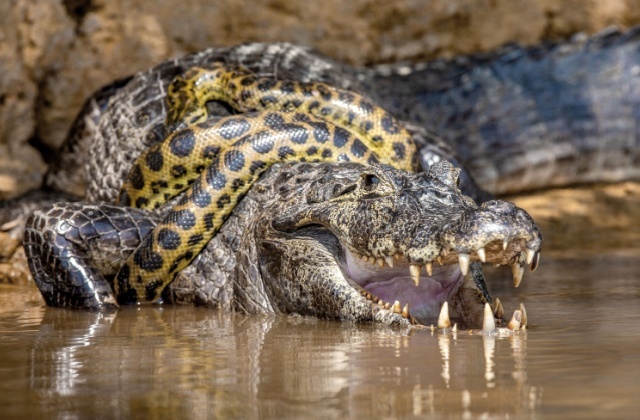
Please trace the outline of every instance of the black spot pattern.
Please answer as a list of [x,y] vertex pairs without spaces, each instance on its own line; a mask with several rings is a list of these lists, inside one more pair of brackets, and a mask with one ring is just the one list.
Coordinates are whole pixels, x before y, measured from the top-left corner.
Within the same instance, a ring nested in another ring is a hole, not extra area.
[[229,140],[240,137],[248,131],[251,127],[251,123],[244,118],[239,117],[235,117],[226,119],[220,126],[219,133],[224,139]]
[[154,194],[160,194],[161,190],[164,190],[168,188],[168,184],[166,181],[162,180],[158,180],[150,183],[150,186]]
[[347,103],[351,103],[353,102],[355,97],[353,93],[344,91],[341,91],[338,96],[340,100],[345,102]]
[[319,84],[316,88],[317,90],[320,94],[323,100],[328,102],[332,99],[332,95],[331,91],[327,86]]
[[282,81],[280,84],[280,89],[283,93],[287,94],[291,94],[295,93],[295,83],[291,81],[285,80],[287,81]]
[[330,149],[324,149],[322,152],[322,157],[325,159],[331,158],[333,154],[332,150]]
[[201,242],[204,238],[203,234],[195,234],[190,236],[187,242],[188,246],[192,246],[196,245]]
[[190,155],[195,145],[195,137],[193,131],[189,129],[185,129],[176,133],[171,139],[169,144],[171,151],[175,156],[180,157],[186,157]]
[[148,271],[155,271],[161,268],[164,262],[162,256],[152,250],[152,238],[150,235],[139,247],[134,253],[134,263],[143,270]]
[[213,213],[208,213],[204,215],[203,220],[205,227],[206,230],[212,230],[214,226],[213,219],[214,221],[215,214]]
[[399,126],[397,125],[395,120],[390,114],[386,113],[385,114],[381,119],[381,123],[382,127],[387,133],[392,134],[397,134],[400,130]]
[[200,182],[194,183],[191,191],[192,195],[192,200],[195,205],[201,208],[205,208],[211,203],[212,199],[211,195],[207,191],[203,189]]
[[220,147],[219,146],[215,146],[209,145],[204,148],[202,153],[202,157],[205,159],[209,159],[210,160],[214,159],[218,156],[220,151]]
[[291,147],[287,146],[283,146],[278,149],[278,155],[279,159],[283,160],[287,158],[289,156],[295,156],[295,152],[294,151]]
[[278,130],[282,129],[285,124],[284,118],[279,114],[277,113],[272,113],[274,112],[268,114],[264,117],[264,121],[266,125],[270,128],[274,130]]
[[309,132],[303,127],[299,125],[293,124],[286,124],[285,128],[290,137],[290,139],[293,143],[300,144],[305,144],[309,136]]
[[262,161],[258,160],[253,160],[249,168],[251,175],[255,175],[256,172],[266,167],[266,163]]
[[137,208],[143,208],[148,205],[149,201],[146,197],[139,197],[136,199],[135,206]]
[[248,76],[246,76],[241,79],[240,84],[243,86],[249,86],[253,85],[256,81],[256,77],[252,75]]
[[171,169],[171,175],[175,178],[179,178],[183,176],[187,173],[187,169],[182,165],[178,164],[179,165],[174,165]]
[[137,164],[135,164],[132,169],[129,175],[129,180],[133,188],[137,190],[142,190],[145,186],[144,178],[140,166]]
[[217,200],[216,204],[218,209],[222,209],[226,206],[231,202],[231,198],[228,194],[224,194]]
[[297,99],[292,99],[284,102],[282,106],[283,110],[291,111],[292,110],[299,108],[303,103],[301,100]]
[[157,242],[159,246],[166,250],[174,250],[181,246],[181,239],[178,233],[172,230],[167,228],[162,228],[159,232],[157,236]]
[[253,97],[253,92],[250,90],[242,90],[240,94],[240,97],[241,101],[245,102],[249,99]]
[[309,124],[313,127],[313,133],[314,137],[318,143],[324,143],[330,139],[330,133],[327,124],[323,122],[313,122]]
[[232,171],[237,172],[243,169],[245,164],[245,158],[244,153],[238,150],[230,150],[225,153],[224,158],[225,165]]
[[256,134],[249,139],[251,143],[253,150],[261,154],[265,154],[270,152],[274,145],[275,139],[273,135],[269,132],[263,131]]
[[313,114],[316,113],[313,111],[320,107],[320,102],[318,101],[313,101],[309,104],[308,109],[308,111]]
[[237,178],[233,180],[232,185],[232,191],[236,192],[237,191],[245,186],[245,184],[246,184],[244,180],[240,178]]
[[318,148],[315,146],[310,146],[306,151],[307,155],[312,156],[318,153]]
[[158,147],[155,147],[149,151],[145,157],[145,161],[148,168],[155,172],[161,171],[163,166],[164,161],[162,153],[158,149]]
[[180,210],[174,210],[170,212],[167,216],[166,220],[167,220],[184,230],[189,230],[195,226],[196,220],[195,216],[191,211],[186,209]]
[[260,103],[263,108],[267,108],[272,104],[274,104],[278,102],[277,98],[275,96],[271,95],[268,95],[261,98],[260,99]]
[[351,153],[355,156],[359,157],[363,157],[366,151],[367,151],[367,147],[358,139],[355,139],[351,147]]
[[336,147],[341,148],[347,143],[350,137],[350,133],[346,130],[340,127],[335,127],[334,136],[333,142]]
[[226,176],[217,169],[217,165],[210,165],[207,170],[206,176],[206,180],[209,185],[216,190],[221,190],[225,187],[226,183]]
[[369,132],[373,127],[374,125],[372,121],[366,120],[367,121],[363,121],[360,125],[360,130],[365,133]]
[[374,106],[368,101],[364,99],[363,98],[360,102],[360,107],[365,113],[369,114],[373,113],[374,109]]
[[351,160],[347,154],[343,153],[342,153],[338,155],[337,160],[339,162],[350,162]]
[[293,121],[298,122],[309,122],[310,120],[309,116],[307,114],[301,113],[295,113],[293,117]]
[[271,91],[276,85],[278,83],[273,79],[262,79],[257,85],[258,90],[265,92]]
[[158,289],[162,287],[164,283],[160,280],[155,280],[150,282],[145,286],[145,297],[147,301],[151,301],[155,300],[158,295]]
[[393,149],[395,154],[398,159],[402,160],[406,157],[406,152],[405,145],[399,142],[394,142],[392,146]]

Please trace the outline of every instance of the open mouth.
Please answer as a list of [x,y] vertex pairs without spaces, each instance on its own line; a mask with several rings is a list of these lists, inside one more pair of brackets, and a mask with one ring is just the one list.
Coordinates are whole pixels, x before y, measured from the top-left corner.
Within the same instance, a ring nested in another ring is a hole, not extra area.
[[[490,316],[500,319],[504,316],[504,311],[499,300],[492,302],[481,274],[473,273],[469,266],[474,261],[491,263],[498,265],[508,263],[511,267],[515,288],[521,283],[525,265],[530,263],[532,271],[536,269],[539,261],[540,253],[524,247],[520,240],[512,244],[494,242],[469,254],[448,253],[447,258],[439,258],[439,262],[423,265],[413,264],[403,256],[397,255],[381,257],[366,256],[354,252],[343,246],[345,261],[343,269],[346,275],[372,304],[408,319],[411,323],[424,325],[435,324],[442,315],[444,303],[459,298],[462,288],[475,289],[475,299],[471,302],[467,298],[464,305],[476,305],[476,312],[487,312],[483,309],[486,304],[493,303]],[[467,321],[452,307],[452,318],[458,317],[465,326],[477,324],[479,320]]]

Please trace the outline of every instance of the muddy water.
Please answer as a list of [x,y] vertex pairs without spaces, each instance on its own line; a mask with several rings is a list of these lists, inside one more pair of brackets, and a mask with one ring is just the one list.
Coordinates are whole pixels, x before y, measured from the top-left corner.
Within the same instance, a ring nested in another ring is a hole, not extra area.
[[526,304],[531,325],[528,332],[501,339],[462,332],[446,335],[423,330],[409,332],[377,327],[299,318],[230,315],[204,309],[162,307],[126,308],[113,315],[45,308],[37,291],[29,287],[0,285],[0,418],[169,417],[203,418],[306,417],[336,418],[449,416],[615,418],[635,416],[640,408],[640,265],[637,251],[599,256],[574,257],[544,255],[540,269],[526,278],[518,290],[509,286],[508,274],[501,271],[491,273],[493,293],[512,311],[520,300]]

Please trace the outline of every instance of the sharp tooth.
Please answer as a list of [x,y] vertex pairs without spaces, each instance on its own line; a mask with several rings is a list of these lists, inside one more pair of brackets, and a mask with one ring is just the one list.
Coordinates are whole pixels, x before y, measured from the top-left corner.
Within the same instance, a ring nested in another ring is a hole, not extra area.
[[402,317],[407,318],[407,320],[410,316],[409,311],[409,304],[407,303],[403,308],[401,313]]
[[430,262],[425,265],[427,273],[429,277],[432,277],[433,273],[433,270],[432,263]]
[[442,306],[441,311],[439,315],[438,324],[437,323],[438,328],[442,329],[446,329],[451,328],[451,324],[449,316],[448,305],[449,304],[445,301]]
[[385,302],[384,305],[384,309],[388,309],[387,310],[390,308],[390,304],[387,302]]
[[416,287],[419,285],[420,281],[420,267],[419,265],[411,264],[410,267],[410,274],[413,281]]
[[505,239],[503,241],[503,250],[506,250],[508,245],[508,241],[509,240]]
[[499,263],[494,263],[493,266],[495,268],[497,268],[501,266],[501,264]]
[[489,332],[494,331],[496,327],[495,322],[494,316],[490,306],[488,303],[485,303],[484,311],[483,326],[483,331],[485,332]]
[[442,267],[443,263],[442,258],[439,254],[436,259],[437,259],[438,262]]
[[530,269],[532,272],[536,270],[539,264],[540,257],[540,253],[538,252],[536,252],[531,265],[530,268]]
[[484,248],[479,248],[476,252],[479,258],[483,263],[486,262],[486,256]]
[[385,263],[385,259],[383,258],[377,258],[377,263],[379,266],[379,267],[383,268]]
[[377,306],[382,306],[380,307],[384,306],[384,302],[382,300],[378,300],[377,304],[379,305]]
[[494,314],[495,318],[500,319],[502,319],[504,315],[504,309],[501,302],[499,298],[496,298],[494,302]]
[[526,252],[527,256],[526,258],[526,262],[529,266],[532,263],[535,256],[536,252],[535,250],[529,249],[527,247]]
[[513,315],[507,326],[510,330],[516,331],[520,329],[521,322],[522,318],[522,314],[519,310],[515,310]]
[[361,255],[360,257],[361,261],[366,262],[368,262],[368,257],[364,255]]
[[522,280],[524,271],[524,268],[522,267],[517,263],[516,263],[511,266],[512,271],[513,281],[514,287],[518,287]]
[[461,271],[464,276],[468,273],[469,267],[469,262],[470,258],[469,254],[459,254],[458,259],[459,257],[459,266],[460,264]]
[[368,300],[371,300],[372,299],[372,295],[371,294],[367,292],[365,296]]
[[388,266],[389,265],[392,269],[393,267],[393,257],[391,256],[387,256],[386,255],[385,260]]
[[524,306],[522,302],[520,305],[521,317],[521,325],[523,328],[527,326],[528,324],[527,314]]
[[400,314],[402,310],[401,311],[401,307],[399,301],[396,300],[393,305],[392,307],[392,311],[395,313]]
[[368,259],[369,263],[374,264],[376,263],[376,257],[372,256],[371,255]]
[[452,329],[452,332],[455,332],[453,333],[457,332],[457,323],[455,324],[454,325]]

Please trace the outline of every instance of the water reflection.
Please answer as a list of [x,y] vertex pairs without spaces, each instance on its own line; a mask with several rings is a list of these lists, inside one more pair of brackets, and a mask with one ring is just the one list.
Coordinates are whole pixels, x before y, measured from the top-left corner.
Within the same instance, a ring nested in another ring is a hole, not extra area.
[[249,317],[182,308],[129,308],[110,315],[51,309],[46,310],[28,358],[29,373],[28,388],[42,398],[38,413],[47,413],[52,399],[75,413],[97,414],[106,410],[119,416],[172,414],[197,418],[204,414],[226,416],[298,416],[311,410],[320,417],[401,416],[448,412],[453,408],[475,415],[498,411],[513,414],[540,406],[540,394],[526,382],[526,334],[505,338],[424,331],[404,331],[291,317]]
[[[152,307],[123,309],[112,315],[44,308],[40,297],[31,289],[0,287],[0,402],[3,418],[38,417],[148,417],[298,417],[307,416],[336,418],[438,416],[474,417],[533,416],[569,412],[582,415],[609,414],[628,415],[640,407],[634,391],[640,386],[640,357],[637,352],[640,285],[640,269],[636,259],[612,259],[605,269],[596,270],[580,261],[567,265],[546,261],[539,278],[516,289],[522,296],[513,296],[513,288],[491,287],[504,296],[507,313],[523,300],[529,310],[530,330],[508,336],[496,336],[423,330],[401,331],[379,327],[292,317],[263,317],[220,313],[200,308]],[[568,314],[579,314],[580,322],[567,325]],[[607,282],[598,281],[606,271]],[[589,280],[588,273],[596,273],[597,278]],[[579,293],[577,297],[567,291],[571,288]]]

